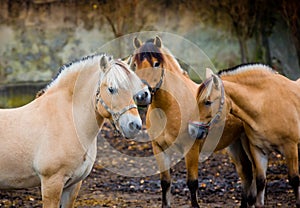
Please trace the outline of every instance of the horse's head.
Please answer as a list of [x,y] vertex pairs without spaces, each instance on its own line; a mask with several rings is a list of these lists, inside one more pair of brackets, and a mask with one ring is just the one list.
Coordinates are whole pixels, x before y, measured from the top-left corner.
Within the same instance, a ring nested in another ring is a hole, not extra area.
[[149,87],[151,94],[154,94],[161,86],[163,79],[164,75],[163,62],[163,54],[161,50],[162,48],[162,40],[156,35],[155,39],[151,39],[143,43],[137,38],[134,38],[133,44],[134,42],[135,51],[131,61],[131,67],[148,87]]
[[[136,103],[140,106],[145,107],[143,106],[148,106],[151,102],[151,94],[147,85],[144,82],[144,86],[143,89],[138,92],[134,95],[134,99]],[[130,65],[132,62],[132,55],[130,55],[130,56],[123,60],[122,62],[126,64],[126,65]],[[129,68],[131,68],[130,66]]]
[[120,61],[115,61],[110,57],[103,55],[100,60],[100,79],[97,90],[96,95],[96,110],[99,115],[105,118],[109,118],[117,129],[126,137],[129,138],[133,137],[141,130],[142,124],[138,111],[133,99],[135,95],[143,90],[144,85],[136,74],[130,70],[129,71],[129,66]]
[[193,121],[189,122],[188,130],[191,137],[197,139],[202,139],[206,137],[211,126],[219,121],[222,115],[224,104],[225,95],[224,94],[224,89],[223,85],[222,80],[209,69],[207,69],[206,74],[206,80],[199,86],[197,94],[197,102],[200,115],[199,121]]

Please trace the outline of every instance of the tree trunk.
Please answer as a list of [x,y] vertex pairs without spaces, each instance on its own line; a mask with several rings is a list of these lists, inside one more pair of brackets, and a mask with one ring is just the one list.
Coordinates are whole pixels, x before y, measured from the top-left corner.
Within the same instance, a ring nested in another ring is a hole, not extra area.
[[[299,34],[297,37],[297,34],[292,34],[292,38],[296,49],[298,61],[298,65],[300,69],[300,39]],[[298,30],[300,30],[299,28]]]
[[247,63],[249,62],[248,55],[247,46],[246,42],[242,37],[238,37],[239,45],[240,45],[241,59],[241,63]]
[[266,33],[265,32],[261,32],[262,45],[263,49],[263,59],[265,62],[266,63],[269,65],[273,64],[271,62],[271,60],[270,49],[268,37]]

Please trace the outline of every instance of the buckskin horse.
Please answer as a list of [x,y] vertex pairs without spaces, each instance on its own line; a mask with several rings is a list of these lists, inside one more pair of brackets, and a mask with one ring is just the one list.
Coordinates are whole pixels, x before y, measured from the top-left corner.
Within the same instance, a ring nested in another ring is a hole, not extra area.
[[64,65],[56,77],[49,83],[40,96],[28,104],[18,108],[0,110],[0,147],[0,189],[22,189],[41,185],[43,207],[73,207],[77,195],[83,179],[90,173],[97,154],[96,140],[98,132],[106,118],[110,119],[125,137],[133,137],[141,130],[142,123],[132,96],[137,93],[150,93],[143,90],[144,85],[136,75],[124,63],[115,60],[104,54],[86,56],[80,60]]
[[[132,57],[131,66],[137,74],[149,87],[152,97],[152,101],[148,109],[146,117],[146,124],[149,136],[152,142],[152,147],[159,167],[162,192],[162,207],[171,207],[170,197],[171,193],[170,190],[171,182],[170,167],[174,151],[181,152],[185,159],[187,171],[187,184],[190,191],[191,201],[192,207],[199,207],[197,200],[198,180],[198,167],[199,153],[203,146],[203,140],[190,137],[188,133],[188,121],[199,114],[197,104],[195,99],[199,85],[193,82],[188,76],[186,72],[182,69],[177,61],[167,48],[163,46],[161,39],[157,36],[155,39],[151,39],[143,43],[136,37],[133,42],[136,49]],[[252,165],[243,147],[240,139],[244,133],[242,122],[238,119],[232,116],[228,116],[226,122],[224,132],[215,150],[216,151],[229,146],[228,150],[234,160],[238,173],[241,177],[243,190],[242,199],[242,205],[246,206],[251,195],[252,175],[248,173],[252,171]],[[245,164],[242,168],[241,163]],[[195,107],[198,110],[194,111]]]
[[[238,118],[242,121],[249,143],[249,156],[253,164],[256,183],[257,188],[256,207],[263,207],[266,182],[266,173],[268,161],[268,155],[273,151],[280,151],[285,157],[288,169],[288,175],[289,183],[292,187],[296,198],[296,206],[300,208],[300,194],[298,164],[298,146],[300,135],[300,89],[299,82],[291,80],[277,73],[271,68],[265,65],[259,64],[249,64],[235,67],[231,69],[220,71],[217,76],[210,71],[208,76],[205,82],[206,86],[199,89],[197,96],[198,107],[201,112],[201,118],[193,126],[195,132],[199,131],[201,132],[206,131],[206,126],[215,116],[210,114],[209,109],[214,108],[214,105],[218,105],[219,99],[224,100],[224,107],[226,115],[231,114]],[[218,119],[215,119],[214,123],[219,123]]]

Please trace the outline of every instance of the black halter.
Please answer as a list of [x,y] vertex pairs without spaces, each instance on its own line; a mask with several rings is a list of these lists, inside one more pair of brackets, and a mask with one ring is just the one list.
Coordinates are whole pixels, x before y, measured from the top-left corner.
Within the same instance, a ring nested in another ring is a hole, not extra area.
[[155,94],[160,88],[162,85],[164,77],[164,68],[160,68],[162,69],[160,79],[158,83],[152,88],[148,82],[146,80],[142,79],[141,81],[146,85],[147,85],[149,90],[151,94],[151,102],[149,103],[152,103],[152,99]]

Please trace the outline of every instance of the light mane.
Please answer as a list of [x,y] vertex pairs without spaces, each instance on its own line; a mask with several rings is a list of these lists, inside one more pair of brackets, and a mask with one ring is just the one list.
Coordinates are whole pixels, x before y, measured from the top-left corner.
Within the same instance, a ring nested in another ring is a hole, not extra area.
[[90,67],[94,65],[96,60],[99,63],[100,58],[106,54],[96,54],[92,55],[89,55],[84,57],[80,59],[77,59],[69,63],[65,64],[59,68],[58,72],[49,84],[42,90],[45,92],[49,89],[58,84],[62,78],[66,77],[68,74],[79,71],[80,70],[83,68]]
[[[95,55],[90,55],[82,58],[82,59],[74,61],[64,65],[60,68],[58,73],[46,87],[42,93],[46,92],[48,90],[54,86],[59,84],[61,79],[67,76],[72,73],[77,72],[86,68],[94,67],[98,67],[100,72],[99,82],[101,82],[105,79],[106,82],[109,87],[129,89],[134,93],[141,89],[142,84],[139,78],[130,70],[128,65],[124,63],[119,64],[110,57],[105,54],[93,54]],[[104,73],[100,69],[100,60],[103,55],[109,57],[110,69]]]
[[123,62],[120,64],[113,60],[111,62],[110,61],[111,67],[106,73],[102,73],[100,79],[101,80],[106,79],[106,81],[109,87],[117,88],[121,88],[127,90],[131,90],[132,93],[135,94],[141,90],[143,84],[142,83],[140,79],[133,71],[129,70],[129,66]]
[[270,67],[266,65],[262,64],[242,64],[244,65],[239,65],[235,67],[223,70],[218,72],[218,74],[220,77],[225,76],[229,76],[236,75],[251,71],[257,71],[266,72],[275,73],[277,72]]

